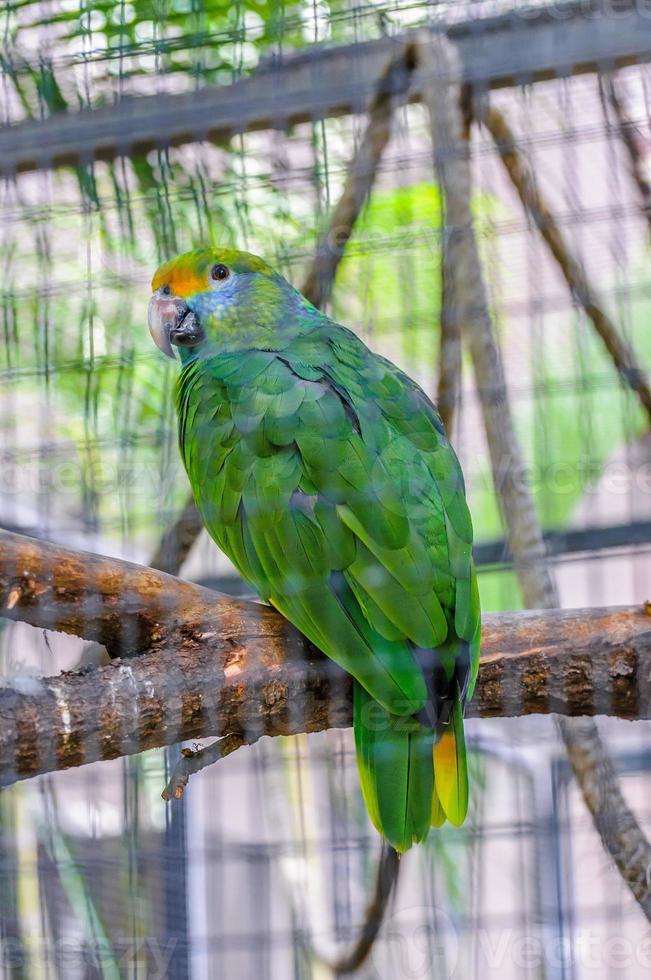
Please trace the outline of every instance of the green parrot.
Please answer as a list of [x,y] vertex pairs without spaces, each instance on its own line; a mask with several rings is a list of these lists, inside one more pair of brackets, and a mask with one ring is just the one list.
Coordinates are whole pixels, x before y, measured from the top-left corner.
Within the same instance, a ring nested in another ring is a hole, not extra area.
[[472,695],[478,671],[480,632],[479,596],[472,558],[472,528],[461,470],[433,403],[413,380],[315,307],[259,257],[240,251],[210,247],[183,254],[160,267],[153,278],[148,323],[156,344],[170,357],[179,348],[181,365],[176,391],[180,449],[197,505],[209,533],[248,583],[330,658],[354,677],[354,734],[362,792],[372,823],[399,853],[424,840],[431,826],[464,821],[468,804],[468,781],[463,726],[463,706]]

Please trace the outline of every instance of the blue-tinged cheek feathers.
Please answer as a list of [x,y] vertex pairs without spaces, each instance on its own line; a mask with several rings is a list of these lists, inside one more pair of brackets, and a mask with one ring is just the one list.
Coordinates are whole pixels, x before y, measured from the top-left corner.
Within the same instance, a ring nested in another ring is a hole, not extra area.
[[217,288],[194,294],[187,302],[190,308],[201,318],[214,316],[218,318],[223,315],[237,303],[239,294],[242,290],[238,286],[237,277],[233,278]]

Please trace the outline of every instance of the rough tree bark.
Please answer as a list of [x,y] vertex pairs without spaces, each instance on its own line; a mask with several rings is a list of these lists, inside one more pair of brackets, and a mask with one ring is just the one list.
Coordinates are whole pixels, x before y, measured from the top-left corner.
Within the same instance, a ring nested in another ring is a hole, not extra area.
[[[190,738],[230,734],[251,742],[263,735],[292,734],[351,726],[351,680],[270,607],[226,596],[142,566],[79,552],[7,532],[0,532],[0,615],[103,643],[119,658],[104,666],[63,673],[51,678],[19,677],[0,690],[0,785],[45,772],[136,752]],[[574,715],[601,713],[632,719],[651,717],[651,619],[646,608],[607,609],[486,615],[478,693],[469,708],[468,716],[499,717],[554,711]]]
[[[500,350],[493,330],[470,209],[471,175],[468,144],[463,138],[462,91],[456,50],[445,37],[423,40],[420,49],[422,70],[429,81],[423,95],[429,108],[435,153],[439,156],[437,168],[445,195],[447,221],[459,230],[455,269],[459,321],[472,358],[492,466],[494,482],[525,605],[549,609],[558,605],[556,588],[545,559],[544,543],[511,415]],[[571,767],[603,844],[646,916],[651,920],[651,847],[622,794],[615,770],[594,723],[585,719],[577,726],[573,719],[558,718]],[[493,136],[508,173],[562,269],[570,287],[580,300],[626,381],[636,391],[645,409],[651,414],[651,393],[632,353],[598,305],[580,266],[569,257],[565,245],[529,174],[523,168],[504,118],[483,104],[481,117]]]

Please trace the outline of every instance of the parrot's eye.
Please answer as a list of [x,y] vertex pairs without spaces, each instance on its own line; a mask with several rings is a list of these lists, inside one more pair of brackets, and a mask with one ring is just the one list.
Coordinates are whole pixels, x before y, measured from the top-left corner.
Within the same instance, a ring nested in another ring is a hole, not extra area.
[[222,281],[227,279],[230,275],[230,271],[224,264],[218,264],[212,267],[210,275],[213,280]]
[[164,285],[161,289],[161,293],[166,296],[171,294],[171,290],[169,285]]

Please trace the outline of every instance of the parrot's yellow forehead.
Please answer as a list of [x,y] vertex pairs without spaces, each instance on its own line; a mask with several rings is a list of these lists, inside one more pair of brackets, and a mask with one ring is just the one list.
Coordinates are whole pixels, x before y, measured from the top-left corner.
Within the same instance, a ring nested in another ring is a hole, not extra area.
[[186,256],[182,256],[159,267],[152,280],[152,292],[163,286],[169,286],[174,295],[185,298],[208,287],[207,277],[202,267],[198,267],[196,262],[188,261]]
[[214,248],[197,250],[180,255],[159,267],[152,280],[152,292],[163,286],[169,286],[172,293],[176,296],[184,299],[207,290],[211,286],[210,272],[215,264],[224,264],[233,272],[259,272],[272,274],[273,270],[261,259],[251,254],[233,249]]

